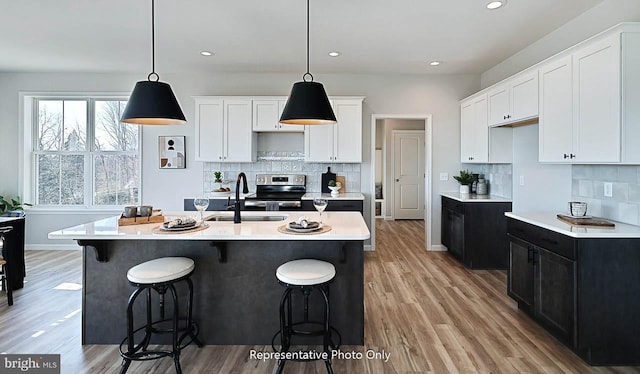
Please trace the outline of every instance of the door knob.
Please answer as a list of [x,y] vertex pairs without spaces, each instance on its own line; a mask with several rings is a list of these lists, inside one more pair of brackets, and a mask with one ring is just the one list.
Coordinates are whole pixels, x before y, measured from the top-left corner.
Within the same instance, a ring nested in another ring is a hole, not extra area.
[[399,179],[394,180],[397,182],[399,182]]

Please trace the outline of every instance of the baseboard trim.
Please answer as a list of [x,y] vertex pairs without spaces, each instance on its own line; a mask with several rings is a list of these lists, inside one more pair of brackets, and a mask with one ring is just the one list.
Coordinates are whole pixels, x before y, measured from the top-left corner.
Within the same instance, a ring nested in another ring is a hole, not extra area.
[[438,245],[431,245],[430,248],[426,249],[429,251],[437,251],[444,252],[448,251],[446,247],[445,246],[441,244],[436,244]]
[[370,244],[366,244],[365,246],[364,244],[364,251],[374,251],[374,249]]
[[25,250],[80,250],[83,248],[76,244],[25,244]]

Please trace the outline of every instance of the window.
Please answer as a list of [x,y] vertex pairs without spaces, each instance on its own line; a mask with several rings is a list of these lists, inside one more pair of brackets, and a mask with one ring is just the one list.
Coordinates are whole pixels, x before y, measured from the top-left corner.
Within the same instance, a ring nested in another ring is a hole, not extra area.
[[126,104],[125,98],[107,99],[89,97],[58,98],[39,97],[33,99],[33,148],[33,194],[36,206],[93,207],[103,207],[136,204],[140,201],[140,126],[121,123],[119,120]]

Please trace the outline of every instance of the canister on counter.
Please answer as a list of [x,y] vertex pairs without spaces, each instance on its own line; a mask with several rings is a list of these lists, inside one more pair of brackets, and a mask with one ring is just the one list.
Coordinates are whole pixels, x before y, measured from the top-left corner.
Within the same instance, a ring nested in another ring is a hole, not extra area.
[[479,195],[487,195],[488,193],[488,184],[484,178],[480,178],[478,181],[477,186],[477,192],[475,192]]

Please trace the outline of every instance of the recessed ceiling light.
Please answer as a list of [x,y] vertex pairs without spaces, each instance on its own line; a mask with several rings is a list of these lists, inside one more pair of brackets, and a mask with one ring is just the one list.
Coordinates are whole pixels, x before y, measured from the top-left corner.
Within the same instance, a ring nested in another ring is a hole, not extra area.
[[499,1],[491,1],[486,4],[487,9],[494,10],[504,6],[505,4],[506,6],[506,0],[503,0]]
[[432,61],[428,64],[432,66],[436,66],[440,65],[440,61]]
[[332,57],[336,57],[340,56],[340,52],[334,51],[327,53],[330,54],[328,55]]
[[209,56],[213,55],[213,53],[209,51],[202,51],[199,53],[203,56]]

